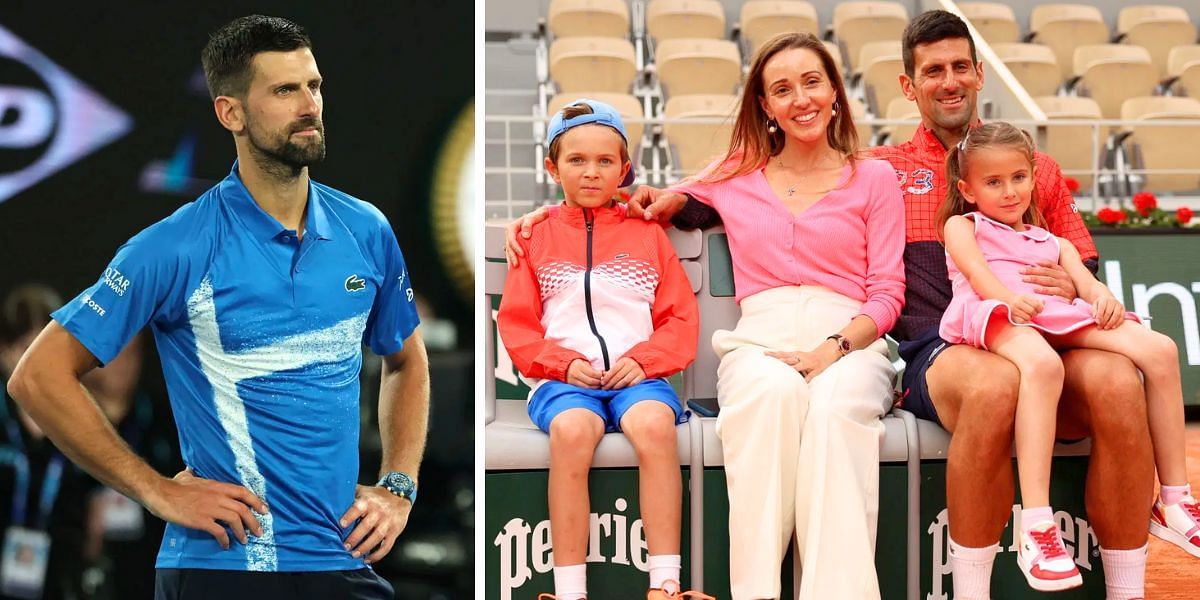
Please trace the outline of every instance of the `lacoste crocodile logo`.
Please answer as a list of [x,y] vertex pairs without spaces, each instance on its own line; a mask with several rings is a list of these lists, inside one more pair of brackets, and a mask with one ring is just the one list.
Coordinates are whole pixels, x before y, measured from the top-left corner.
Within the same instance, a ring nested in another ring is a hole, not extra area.
[[363,290],[366,288],[366,283],[364,279],[360,278],[357,275],[353,274],[346,279],[344,284],[347,292],[355,292]]

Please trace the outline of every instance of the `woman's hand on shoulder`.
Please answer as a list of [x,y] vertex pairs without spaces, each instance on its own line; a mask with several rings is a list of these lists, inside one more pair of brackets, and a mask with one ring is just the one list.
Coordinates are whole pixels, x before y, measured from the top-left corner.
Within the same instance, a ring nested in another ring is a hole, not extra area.
[[676,192],[671,192],[644,185],[638,187],[628,201],[628,213],[630,217],[648,220],[657,219],[660,224],[666,225],[681,210],[687,201],[687,195]]

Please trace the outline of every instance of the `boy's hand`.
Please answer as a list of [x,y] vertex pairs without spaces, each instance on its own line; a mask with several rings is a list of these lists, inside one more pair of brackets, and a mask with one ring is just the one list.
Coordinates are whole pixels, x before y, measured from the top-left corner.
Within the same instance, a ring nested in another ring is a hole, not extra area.
[[1010,310],[1014,322],[1019,323],[1026,323],[1030,321],[1044,308],[1044,304],[1042,300],[1033,296],[1025,295],[1017,295],[1009,302]]
[[1115,297],[1109,296],[1102,296],[1097,299],[1093,305],[1093,312],[1098,328],[1103,330],[1116,328],[1120,325],[1124,319],[1125,308]]
[[611,369],[602,374],[601,383],[604,389],[608,390],[625,388],[639,383],[645,379],[645,372],[635,360],[627,357],[621,357]]
[[577,386],[592,389],[598,389],[600,386],[602,373],[593,368],[588,361],[581,359],[576,359],[569,364],[566,376],[566,383]]

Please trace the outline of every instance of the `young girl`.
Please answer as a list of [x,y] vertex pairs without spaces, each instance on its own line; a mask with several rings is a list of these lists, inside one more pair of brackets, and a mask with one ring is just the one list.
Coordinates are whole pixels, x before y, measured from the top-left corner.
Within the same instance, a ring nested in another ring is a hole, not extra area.
[[[1048,498],[1057,405],[1063,387],[1063,368],[1058,349],[1093,348],[1126,355],[1143,372],[1150,427],[1161,489],[1153,508],[1150,532],[1200,557],[1200,509],[1186,481],[1182,392],[1176,345],[1171,339],[1144,326],[1086,269],[1073,245],[1038,226],[1043,222],[1034,197],[1034,144],[1027,133],[1007,123],[991,123],[972,130],[947,155],[948,194],[937,215],[943,232],[954,296],[939,326],[943,339],[987,349],[1013,362],[1020,372],[1015,438],[1022,506],[1018,563],[1032,588],[1049,592],[1077,587],[1083,582],[1069,553],[1065,552]],[[1073,300],[1036,293],[1034,285],[1022,281],[1020,269],[1046,259],[1059,263],[1069,275],[1079,297]]]

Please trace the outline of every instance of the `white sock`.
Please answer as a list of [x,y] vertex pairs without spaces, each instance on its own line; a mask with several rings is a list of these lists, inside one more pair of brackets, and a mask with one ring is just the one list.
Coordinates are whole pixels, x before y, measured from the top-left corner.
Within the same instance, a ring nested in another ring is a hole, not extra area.
[[560,600],[585,600],[587,595],[586,588],[586,563],[574,565],[553,567],[553,574],[555,585],[555,596]]
[[1106,590],[1107,600],[1127,600],[1144,597],[1144,583],[1148,544],[1140,548],[1129,550],[1111,550],[1101,547],[1100,551],[1106,583]]
[[1021,512],[1020,523],[1020,531],[1027,533],[1035,525],[1046,522],[1054,523],[1056,528],[1058,526],[1053,517],[1053,509],[1047,506],[1032,508],[1023,508]]
[[680,581],[681,561],[681,555],[648,555],[648,562],[650,589],[661,589],[666,581],[674,581],[677,585]]
[[990,596],[990,581],[995,557],[1000,544],[979,548],[962,547],[949,537],[949,553],[954,593],[954,598],[958,600],[988,600]]

